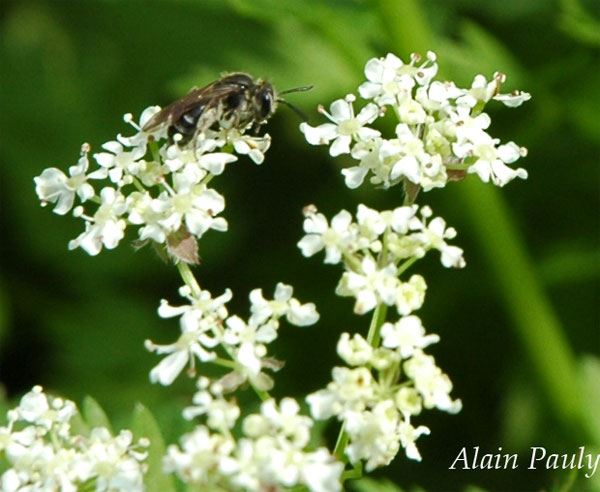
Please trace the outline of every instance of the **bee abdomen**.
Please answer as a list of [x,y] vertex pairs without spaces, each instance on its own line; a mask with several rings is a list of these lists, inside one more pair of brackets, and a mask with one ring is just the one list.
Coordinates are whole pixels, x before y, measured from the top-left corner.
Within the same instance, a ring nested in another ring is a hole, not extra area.
[[179,141],[180,146],[188,143],[194,135],[196,133],[198,121],[202,114],[205,108],[205,105],[198,105],[185,113],[169,127],[168,132],[169,138],[172,140],[175,134],[180,134],[182,138]]

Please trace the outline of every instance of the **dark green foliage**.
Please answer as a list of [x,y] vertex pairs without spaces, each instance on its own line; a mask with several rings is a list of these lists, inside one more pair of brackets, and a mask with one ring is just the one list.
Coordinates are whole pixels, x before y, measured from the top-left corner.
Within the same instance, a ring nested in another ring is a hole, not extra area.
[[[485,233],[486,208],[474,217],[472,196],[462,182],[420,197],[460,232],[456,243],[465,249],[468,266],[464,271],[447,271],[431,260],[419,266],[429,285],[427,302],[420,313],[427,329],[442,336],[433,353],[455,383],[454,395],[463,399],[464,409],[458,416],[429,412],[421,420],[433,433],[419,441],[423,463],[410,462],[401,455],[375,477],[386,477],[408,491],[417,484],[428,490],[461,490],[473,483],[487,490],[539,490],[568,482],[560,473],[545,470],[453,471],[447,468],[462,446],[480,446],[492,453],[499,447],[527,455],[530,445],[546,446],[554,452],[571,452],[599,437],[598,357],[600,350],[599,273],[600,40],[595,2],[441,1],[212,0],[208,1],[4,1],[0,9],[0,160],[1,178],[0,377],[10,400],[38,384],[78,402],[89,393],[105,408],[116,429],[129,425],[131,409],[137,401],[152,410],[168,444],[190,427],[179,415],[193,393],[193,381],[183,377],[169,389],[150,385],[147,374],[159,358],[144,351],[144,339],[170,343],[179,331],[176,320],[160,320],[155,312],[162,297],[177,305],[178,274],[147,248],[136,251],[126,243],[93,259],[81,251],[67,252],[67,241],[79,234],[81,222],[39,207],[32,181],[46,167],[66,168],[76,162],[81,144],[88,141],[96,153],[102,143],[129,129],[120,118],[152,104],[166,104],[193,87],[214,80],[221,71],[239,70],[270,79],[278,89],[314,83],[314,90],[287,97],[316,123],[321,120],[314,108],[354,90],[363,79],[362,68],[368,58],[394,51],[401,55],[428,48],[437,51],[443,75],[465,85],[479,71],[489,76],[497,69],[508,75],[507,88],[531,91],[533,99],[521,108],[492,110],[494,134],[529,148],[529,156],[520,163],[531,176],[499,190],[519,247],[527,253],[527,265],[567,345],[581,365],[581,381],[559,381],[563,386],[588,388],[573,405],[582,409],[582,428],[571,429],[550,401],[547,386],[520,334],[519,319],[507,297],[502,276],[493,264],[504,243]],[[382,209],[400,204],[400,190],[345,190],[337,161],[330,160],[325,149],[308,147],[298,129],[298,116],[282,107],[268,126],[274,142],[262,167],[242,158],[214,183],[227,199],[228,234],[210,233],[199,244],[202,263],[195,271],[203,286],[219,293],[229,286],[235,292],[230,311],[244,316],[248,310],[247,292],[258,286],[271,293],[278,280],[293,284],[300,299],[314,301],[323,315],[319,325],[307,328],[283,327],[272,353],[287,364],[276,376],[275,396],[302,396],[325,384],[336,361],[335,344],[340,331],[367,331],[368,319],[352,315],[352,301],[333,296],[339,272],[316,259],[304,260],[295,245],[301,235],[301,207],[312,202],[328,215],[361,202]],[[133,420],[136,434],[160,434],[151,415],[140,406]],[[103,423],[106,416],[93,399],[86,399],[82,411],[88,423]],[[536,292],[514,291],[525,303],[535,332]],[[395,490],[390,486],[366,485],[355,490]],[[540,340],[539,351],[553,351],[552,340]],[[571,490],[595,486],[581,477]],[[153,461],[163,448],[160,441],[151,451]],[[331,440],[338,429],[328,428],[324,435]]]

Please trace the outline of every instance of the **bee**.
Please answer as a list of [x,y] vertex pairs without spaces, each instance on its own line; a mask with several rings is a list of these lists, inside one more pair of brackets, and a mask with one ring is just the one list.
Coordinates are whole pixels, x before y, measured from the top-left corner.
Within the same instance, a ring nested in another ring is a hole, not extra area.
[[278,95],[271,83],[261,79],[255,79],[245,73],[230,73],[202,88],[194,88],[183,97],[165,107],[152,117],[143,127],[143,131],[151,131],[166,124],[169,140],[183,147],[208,129],[231,128],[242,130],[250,128],[257,135],[261,127],[274,114],[278,103],[284,103],[302,116],[300,111],[279,96],[287,93],[310,90],[313,86],[299,87],[284,91]]

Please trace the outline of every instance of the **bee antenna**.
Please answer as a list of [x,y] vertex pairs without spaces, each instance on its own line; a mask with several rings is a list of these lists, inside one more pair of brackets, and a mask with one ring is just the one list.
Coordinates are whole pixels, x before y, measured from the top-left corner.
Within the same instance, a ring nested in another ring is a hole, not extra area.
[[281,98],[277,98],[277,102],[285,105],[294,111],[303,121],[304,122],[308,122],[308,118],[306,114],[297,107],[296,106]]
[[306,86],[302,86],[294,88],[289,89],[279,93],[281,95],[282,95],[295,92],[303,92],[311,90],[314,86],[313,85],[310,85]]

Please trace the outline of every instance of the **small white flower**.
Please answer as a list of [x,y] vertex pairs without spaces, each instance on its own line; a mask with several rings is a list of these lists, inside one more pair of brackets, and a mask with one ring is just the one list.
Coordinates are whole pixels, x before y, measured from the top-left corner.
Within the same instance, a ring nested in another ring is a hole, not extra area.
[[370,59],[365,66],[364,72],[368,81],[362,84],[358,89],[361,96],[366,99],[374,99],[379,105],[393,104],[396,100],[397,96],[411,90],[414,85],[412,78],[408,76],[400,76],[400,70],[404,65],[401,59],[390,53],[384,58],[378,58]]
[[189,232],[199,238],[208,230],[227,231],[227,223],[225,218],[215,217],[225,209],[225,198],[214,190],[206,188],[206,186],[197,184],[189,175],[180,174],[174,175],[174,193],[169,198],[169,208],[164,219],[159,221],[160,225],[173,232],[178,231],[184,222]]
[[396,306],[399,314],[405,316],[418,309],[423,305],[427,286],[423,277],[419,275],[412,275],[408,282],[401,282],[397,290],[396,302]]
[[41,175],[34,178],[36,186],[36,192],[43,205],[47,203],[54,203],[56,204],[53,210],[56,214],[63,215],[70,211],[73,206],[75,196],[76,194],[83,203],[95,195],[94,188],[86,181],[89,179],[103,179],[106,175],[101,171],[96,171],[88,175],[86,173],[89,167],[89,161],[85,149],[77,165],[69,167],[69,178],[60,170],[56,168],[48,168],[43,171]]
[[373,355],[373,348],[360,334],[354,334],[351,339],[349,333],[343,333],[340,338],[337,345],[337,353],[349,366],[362,366],[369,363]]
[[138,232],[140,240],[151,239],[159,243],[164,243],[171,231],[162,225],[161,222],[165,217],[165,213],[170,207],[166,191],[157,198],[152,198],[148,192],[132,192],[127,198],[128,221],[132,224],[141,226]]
[[516,91],[509,94],[498,94],[493,97],[493,99],[502,102],[505,106],[510,107],[519,107],[522,103],[531,99],[531,95],[529,93],[522,91]]
[[398,427],[398,431],[400,440],[408,458],[418,461],[421,461],[421,456],[414,442],[422,435],[430,435],[430,430],[425,426],[419,426],[416,428],[411,425],[407,416],[406,420],[401,421]]
[[159,315],[164,318],[168,318],[181,315],[180,323],[181,335],[175,343],[167,345],[158,345],[146,339],[145,345],[146,349],[160,354],[168,354],[150,373],[150,380],[165,385],[170,385],[188,363],[193,371],[196,357],[201,361],[209,361],[215,358],[216,354],[212,349],[222,341],[212,333],[214,326],[222,321],[228,315],[224,304],[232,298],[231,291],[227,290],[223,295],[213,299],[208,291],[201,291],[193,297],[187,289],[181,289],[182,294],[192,301],[190,305],[175,307],[171,306],[163,300],[159,308]]
[[231,437],[227,437],[220,434],[212,434],[205,426],[199,426],[193,431],[180,439],[181,447],[172,445],[167,448],[167,453],[163,461],[164,469],[167,473],[174,473],[186,483],[201,486],[210,486],[220,482],[219,473],[223,467],[232,461],[231,454],[235,448],[235,444]]
[[69,242],[69,249],[74,249],[80,247],[93,256],[97,255],[101,250],[103,246],[109,249],[114,249],[123,238],[126,225],[126,221],[121,217],[125,213],[127,208],[124,196],[117,190],[113,188],[107,187],[100,192],[101,203],[93,217],[87,219],[85,232],[81,234],[75,239]]
[[[73,402],[59,398],[50,398],[37,386],[22,398],[19,408],[9,411],[9,427],[0,427],[0,448],[3,452],[5,466],[0,482],[2,491],[55,491],[75,492],[90,483],[94,483],[97,491],[135,492],[144,490],[142,481],[147,453],[140,448],[148,446],[146,439],[134,443],[131,431],[125,430],[113,437],[107,429],[100,427],[94,428],[86,435],[72,434],[71,421],[77,412]],[[13,430],[13,424],[28,424],[19,431]]]
[[378,467],[388,465],[397,454],[400,446],[398,430],[399,415],[390,399],[377,404],[372,411],[358,412],[351,412],[346,416],[344,430],[349,434],[349,444],[346,449],[346,453],[352,463],[356,463],[360,460],[366,460],[365,470],[369,472]]
[[118,141],[109,141],[102,145],[102,148],[108,151],[94,154],[94,158],[101,167],[107,169],[110,180],[114,183],[120,186],[131,182],[123,177],[127,175],[136,176],[143,170],[145,163],[141,158],[146,154],[146,146],[134,147],[133,150],[125,150],[124,146]]
[[[439,250],[441,254],[441,261],[444,267],[464,268],[465,262],[463,256],[463,250],[459,247],[448,245],[444,239],[452,239],[456,236],[456,232],[453,228],[447,227],[444,219],[440,217],[436,217],[427,223],[422,232],[415,235],[425,247]],[[421,209],[429,214],[431,211],[427,206]]]
[[406,358],[411,357],[417,348],[422,349],[433,343],[439,342],[439,336],[434,334],[426,335],[421,320],[416,316],[412,315],[402,317],[396,324],[386,323],[381,327],[382,344],[384,347],[398,349],[401,357]]
[[294,289],[290,286],[282,283],[278,283],[275,290],[274,298],[271,302],[265,299],[261,289],[255,289],[250,292],[251,310],[252,315],[250,319],[251,323],[261,324],[272,318],[276,320],[284,316],[292,324],[299,326],[307,326],[318,322],[319,316],[313,303],[302,304],[296,299],[292,297]]
[[247,135],[240,133],[235,127],[230,129],[224,130],[225,134],[225,141],[233,146],[237,154],[246,155],[256,164],[261,164],[264,160],[264,154],[269,149],[271,142],[271,137],[267,134],[261,137],[256,137]]
[[352,296],[356,297],[356,302],[354,308],[354,312],[358,314],[364,314],[372,310],[380,302],[390,305],[395,304],[396,294],[399,283],[397,276],[397,268],[392,263],[382,268],[378,268],[376,261],[370,256],[366,256],[361,263],[361,273],[351,272],[344,272],[336,289],[336,294],[343,296]]
[[404,363],[404,368],[408,377],[414,381],[415,389],[419,392],[423,399],[423,404],[425,408],[435,408],[452,413],[456,413],[461,410],[462,404],[460,400],[452,400],[449,394],[452,389],[452,383],[447,375],[443,373],[439,367],[435,364],[435,359],[431,356],[424,354],[421,350],[416,349],[412,357]]
[[304,230],[307,234],[297,243],[303,255],[309,257],[324,249],[326,253],[324,262],[334,264],[340,262],[343,253],[350,247],[355,236],[350,227],[353,218],[349,212],[342,210],[332,218],[330,226],[324,215],[315,211],[307,211],[304,223]]
[[207,415],[207,424],[211,429],[223,431],[225,429],[232,429],[240,415],[240,407],[234,402],[225,400],[219,393],[209,391],[210,380],[205,377],[199,377],[197,385],[199,390],[194,394],[193,401],[193,405],[184,409],[183,414],[184,418],[190,420],[200,415]]
[[353,103],[355,96],[349,95],[344,99],[340,99],[333,102],[330,107],[330,113],[320,110],[334,123],[326,123],[316,127],[312,127],[306,123],[302,123],[300,128],[308,142],[313,145],[326,144],[333,140],[330,150],[330,155],[335,156],[350,153],[350,145],[353,139],[357,141],[368,140],[379,136],[380,132],[366,126],[374,121],[378,116],[380,111],[377,105],[370,103],[361,110],[358,115],[354,114]]
[[252,344],[259,343],[270,343],[277,338],[276,322],[272,322],[264,324],[258,324],[252,321],[247,324],[237,316],[230,316],[226,322],[227,328],[224,333],[223,337],[223,341],[230,345],[242,345],[246,343]]
[[332,416],[341,416],[349,411],[363,411],[369,404],[373,403],[376,390],[376,384],[369,369],[362,367],[351,369],[344,367],[335,367],[332,371],[332,380],[324,390],[320,390],[307,396],[306,400],[310,407],[312,416],[319,420],[326,419]]

